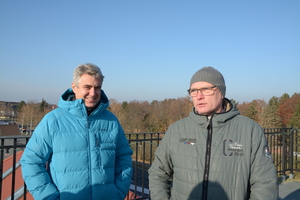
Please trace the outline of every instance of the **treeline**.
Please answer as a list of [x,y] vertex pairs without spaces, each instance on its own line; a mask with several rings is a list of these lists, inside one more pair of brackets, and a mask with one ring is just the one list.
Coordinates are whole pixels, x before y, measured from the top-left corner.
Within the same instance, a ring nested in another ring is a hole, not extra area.
[[[184,98],[168,99],[161,101],[153,101],[150,103],[146,101],[141,102],[137,101],[124,102],[120,103],[113,99],[111,101],[110,109],[119,119],[126,133],[153,132],[165,132],[170,124],[174,123],[174,122],[187,116],[192,109],[193,105],[191,100],[188,96]],[[231,99],[237,106],[241,114],[254,120],[264,128],[293,127],[300,127],[300,93],[296,93],[290,97],[286,92],[280,97],[272,97],[268,103],[263,100],[254,100],[251,102],[245,102],[241,104],[232,99]]]
[[279,98],[273,96],[267,104],[264,100],[254,100],[249,103],[244,103],[237,106],[241,114],[246,116],[254,120],[264,128],[285,127],[300,127],[300,93],[294,93],[291,97],[286,93]]
[[[166,99],[162,101],[152,101],[151,103],[147,101],[142,101],[118,102],[114,99],[110,99],[110,103],[109,110],[117,116],[126,133],[165,132],[170,124],[187,116],[192,109],[193,104],[189,96],[175,99]],[[254,120],[264,128],[291,127],[300,127],[300,93],[296,93],[290,96],[286,93],[279,97],[273,97],[267,102],[257,99],[250,102],[244,102],[241,104],[232,99],[231,99],[237,106],[241,114]],[[31,101],[26,103],[22,101],[18,103],[0,102],[1,118],[16,122],[23,127],[30,127],[34,128],[40,121],[45,114],[54,109],[57,105],[50,105],[44,99],[39,103]]]
[[150,103],[147,101],[134,101],[118,103],[116,100],[112,99],[110,101],[110,105],[109,110],[115,114],[118,118],[125,132],[128,133],[165,132],[170,124],[187,116],[192,108],[192,103],[189,97],[184,98],[170,99],[166,99],[163,101],[153,101]]

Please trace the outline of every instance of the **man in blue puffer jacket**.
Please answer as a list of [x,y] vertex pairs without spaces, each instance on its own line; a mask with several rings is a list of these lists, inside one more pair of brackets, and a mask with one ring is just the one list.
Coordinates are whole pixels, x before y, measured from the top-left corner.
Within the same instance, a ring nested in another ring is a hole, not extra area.
[[101,90],[104,77],[98,67],[93,64],[84,64],[77,67],[74,72],[72,87],[63,94],[58,104],[58,108],[47,114],[36,128],[34,133],[28,143],[21,159],[22,171],[23,177],[30,192],[36,200],[48,199],[73,200],[123,200],[128,192],[131,180],[132,170],[132,163],[131,159],[132,151],[124,134],[124,132],[116,116],[107,110],[109,102],[103,90]]

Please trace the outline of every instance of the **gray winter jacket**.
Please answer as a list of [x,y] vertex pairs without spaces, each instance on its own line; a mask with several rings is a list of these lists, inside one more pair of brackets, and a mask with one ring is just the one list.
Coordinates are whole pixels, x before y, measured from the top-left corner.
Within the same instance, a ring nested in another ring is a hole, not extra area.
[[169,199],[176,200],[204,200],[208,199],[215,200],[241,200],[245,199],[258,200],[273,200],[277,199],[278,191],[276,172],[272,159],[268,151],[268,146],[262,128],[254,121],[246,117],[239,115],[239,111],[235,107],[230,101],[226,99],[227,111],[219,114],[215,114],[208,120],[207,116],[196,114],[193,109],[189,116],[172,124],[169,128],[155,153],[155,159],[149,171],[150,190],[151,200],[165,200]]

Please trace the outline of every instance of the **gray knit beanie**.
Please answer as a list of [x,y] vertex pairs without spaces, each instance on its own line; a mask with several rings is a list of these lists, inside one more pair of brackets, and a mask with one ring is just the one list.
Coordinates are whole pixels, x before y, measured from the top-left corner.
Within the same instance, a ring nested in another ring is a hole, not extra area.
[[224,97],[225,97],[226,91],[226,87],[224,78],[222,74],[217,70],[212,67],[203,67],[203,68],[199,70],[195,73],[191,79],[190,83],[190,87],[193,83],[198,82],[207,82],[218,87],[218,88],[221,92],[223,96]]

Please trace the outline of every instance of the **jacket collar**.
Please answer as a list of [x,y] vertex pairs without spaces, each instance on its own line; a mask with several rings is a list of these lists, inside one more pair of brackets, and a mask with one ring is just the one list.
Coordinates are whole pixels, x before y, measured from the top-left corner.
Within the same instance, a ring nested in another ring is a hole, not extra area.
[[[220,113],[214,113],[211,117],[213,127],[223,125],[230,119],[240,114],[234,103],[229,100],[225,98],[224,97],[223,104],[224,108],[224,112]],[[195,112],[195,108],[193,107],[192,111],[190,112],[189,117],[190,117],[201,126],[206,127],[210,124],[209,123],[208,116],[199,114]]]
[[[80,117],[87,117],[87,113],[85,105],[83,99],[74,99],[75,95],[72,89],[70,88],[64,92],[61,97],[58,104],[58,107],[64,110],[69,112],[74,115]],[[109,104],[109,101],[106,95],[102,89],[101,91],[101,96],[100,103],[90,116],[98,115],[108,108]]]

